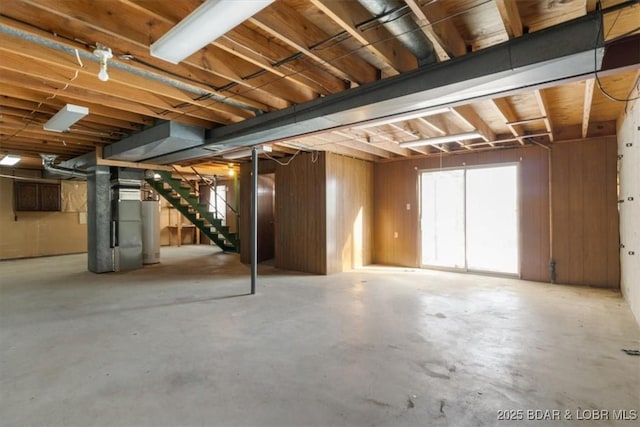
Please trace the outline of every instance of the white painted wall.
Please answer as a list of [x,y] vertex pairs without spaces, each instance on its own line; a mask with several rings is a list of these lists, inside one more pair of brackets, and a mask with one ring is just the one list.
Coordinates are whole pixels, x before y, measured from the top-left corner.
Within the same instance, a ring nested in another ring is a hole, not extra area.
[[[618,154],[622,156],[620,163],[620,189],[619,200],[625,200],[619,205],[620,213],[620,238],[622,246],[620,255],[621,261],[621,287],[623,294],[635,316],[636,320],[640,325],[640,101],[629,102],[626,108],[626,112],[617,122],[618,148]],[[638,91],[634,91],[631,96],[638,96]],[[631,256],[630,251],[636,253]],[[630,196],[634,200],[629,200]]]

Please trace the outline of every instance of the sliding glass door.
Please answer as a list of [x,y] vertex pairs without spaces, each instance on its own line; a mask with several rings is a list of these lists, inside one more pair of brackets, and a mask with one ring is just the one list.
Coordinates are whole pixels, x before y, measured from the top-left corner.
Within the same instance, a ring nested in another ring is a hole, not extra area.
[[422,204],[422,216],[421,220],[422,236],[422,264],[427,265],[451,268],[464,268],[465,264],[464,197],[464,170],[447,170],[423,173],[421,178]]
[[420,177],[421,205],[421,264],[426,267],[436,267],[519,275],[518,205],[517,182],[518,169],[516,164],[500,166],[445,170],[423,172]]

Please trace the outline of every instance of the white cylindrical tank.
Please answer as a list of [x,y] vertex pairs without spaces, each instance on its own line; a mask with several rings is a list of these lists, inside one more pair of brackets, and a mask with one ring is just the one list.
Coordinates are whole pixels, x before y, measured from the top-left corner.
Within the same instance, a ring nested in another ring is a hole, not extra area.
[[154,264],[160,262],[160,226],[159,222],[160,214],[160,202],[157,200],[144,200],[142,203],[142,230],[143,252],[143,264]]

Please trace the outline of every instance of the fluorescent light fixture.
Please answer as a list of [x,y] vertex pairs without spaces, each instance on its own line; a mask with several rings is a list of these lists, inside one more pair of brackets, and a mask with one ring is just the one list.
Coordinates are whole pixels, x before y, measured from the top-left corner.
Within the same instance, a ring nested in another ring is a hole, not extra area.
[[1,159],[0,160],[0,165],[5,166],[12,166],[18,163],[21,159],[21,157],[16,155],[11,155],[7,154]]
[[478,131],[472,131],[474,132],[469,132],[438,137],[430,138],[419,140],[399,143],[399,147],[407,148],[425,146],[435,145],[445,143],[457,141],[468,140],[477,138],[481,138],[482,136]]
[[275,0],[208,0],[200,6],[150,46],[150,55],[176,64],[183,60],[243,22],[270,4]]
[[354,129],[363,129],[395,123],[408,120],[440,114],[450,112],[450,108],[446,107],[444,108],[440,108],[429,111],[421,111],[398,115],[390,117],[373,120],[362,124],[351,127]]
[[[232,152],[223,155],[223,158],[229,160],[233,160],[242,158],[250,156],[252,153],[252,148],[248,148],[250,149],[245,149],[240,151]],[[268,145],[264,145],[256,148],[257,154],[269,153],[272,152],[272,147]]]
[[44,125],[44,130],[56,132],[64,132],[68,131],[71,125],[72,125],[84,117],[89,113],[89,109],[87,107],[79,106],[71,104],[67,104],[48,121]]

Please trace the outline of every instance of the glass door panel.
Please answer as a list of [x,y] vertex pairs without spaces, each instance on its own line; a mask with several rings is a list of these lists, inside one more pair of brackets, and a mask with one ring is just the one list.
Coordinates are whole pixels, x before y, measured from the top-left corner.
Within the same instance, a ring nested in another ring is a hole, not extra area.
[[464,170],[448,170],[444,171],[427,172],[421,173],[421,236],[422,254],[421,265],[426,266],[431,266],[451,268],[464,268],[465,264],[464,179]]
[[466,177],[466,248],[467,268],[471,270],[515,274],[519,274],[517,167],[516,165],[503,166],[486,168],[472,168],[467,170]]

